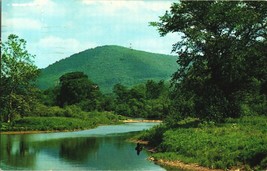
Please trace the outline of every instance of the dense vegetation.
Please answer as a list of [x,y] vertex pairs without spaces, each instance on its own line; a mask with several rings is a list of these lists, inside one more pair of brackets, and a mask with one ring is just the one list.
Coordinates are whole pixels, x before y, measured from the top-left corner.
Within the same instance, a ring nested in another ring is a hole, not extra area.
[[[163,124],[142,134],[140,138],[149,141],[150,145],[157,147],[158,153],[152,155],[157,159],[178,160],[197,163],[212,168],[219,168],[226,169],[237,166],[246,169],[267,169],[267,59],[267,23],[267,3],[261,2],[237,1],[180,1],[172,5],[170,10],[160,17],[160,21],[150,23],[156,26],[162,36],[170,32],[176,32],[183,36],[175,45],[172,50],[178,54],[177,62],[179,67],[175,67],[173,59],[169,56],[158,55],[115,46],[106,46],[88,50],[56,63],[43,70],[38,85],[55,85],[45,90],[39,90],[33,84],[38,72],[36,68],[31,61],[32,56],[25,50],[25,42],[12,34],[3,47],[0,89],[1,97],[1,114],[0,119],[5,122],[1,129],[6,130],[84,129],[103,123],[113,123],[118,121],[121,115],[134,117],[159,118],[164,120]],[[174,74],[170,85],[160,79],[165,79],[170,75],[174,68],[178,69]],[[111,93],[104,95],[102,90]],[[17,61],[16,55],[22,56]]]
[[201,122],[196,119],[190,118],[180,121],[175,128],[170,129],[164,124],[145,132],[139,138],[150,141],[151,145],[157,147],[158,153],[151,155],[157,160],[161,159],[169,161],[182,161],[185,163],[196,163],[211,168],[216,168],[227,169],[235,167],[242,168],[242,170],[251,170],[249,169],[261,170],[267,168],[267,120],[266,116],[251,116],[238,119],[227,119],[225,123],[221,124],[216,124],[213,122]]
[[[157,27],[161,35],[165,35],[170,32],[177,32],[182,35],[182,39],[174,45],[173,50],[180,55],[176,63],[180,66],[173,76],[173,83],[175,87],[173,95],[173,101],[177,101],[176,105],[177,113],[184,116],[195,116],[203,119],[221,121],[225,118],[230,117],[236,118],[254,112],[256,107],[256,113],[265,114],[267,107],[266,95],[267,67],[267,53],[266,48],[267,44],[266,37],[267,28],[266,21],[267,16],[266,11],[267,7],[267,3],[249,2],[215,2],[211,1],[207,2],[181,2],[173,4],[170,11],[160,18],[160,22],[154,22],[153,25]],[[184,100],[188,104],[181,104]]]
[[[44,91],[39,90],[34,84],[35,79],[38,75],[37,67],[33,63],[34,56],[29,53],[26,49],[26,41],[15,35],[10,35],[7,42],[3,43],[3,50],[1,56],[1,70],[0,93],[0,131],[19,131],[42,130],[70,130],[91,128],[101,124],[108,124],[117,123],[124,118],[123,117],[108,111],[108,102],[99,90],[97,85],[90,81],[85,73],[79,72],[68,73],[60,77],[60,84],[52,89]],[[101,109],[100,112],[96,109]]]
[[7,42],[3,43],[1,58],[0,67],[1,67],[0,78],[0,121],[10,122],[19,115],[22,116],[26,115],[32,108],[31,105],[31,98],[33,98],[36,90],[33,84],[34,80],[38,76],[38,72],[37,68],[32,61],[34,56],[28,53],[26,49],[26,41],[22,39],[15,35],[11,34],[8,38]]
[[[56,88],[52,89],[45,90],[41,97],[41,98],[45,105],[50,106],[61,106],[59,107],[52,107],[56,110],[62,110],[63,107],[67,109],[71,108],[77,109],[72,112],[77,114],[75,115],[83,115],[78,110],[87,112],[94,111],[114,111],[116,114],[131,117],[138,117],[158,119],[163,119],[168,115],[170,102],[169,97],[169,85],[164,83],[164,81],[157,82],[149,79],[146,83],[137,85],[129,88],[121,84],[114,85],[112,94],[102,94],[98,85],[92,82],[84,73],[80,72],[70,72],[72,73],[67,73],[60,77],[60,83]],[[36,108],[42,108],[36,113],[42,113],[44,106],[39,104]]]
[[[167,115],[169,102],[168,98],[169,90],[163,81],[156,82],[150,79],[145,83],[135,86],[131,88],[127,88],[123,85],[117,83],[113,88],[113,94],[104,95],[97,84],[90,80],[88,76],[82,72],[69,72],[60,76],[57,85],[49,89],[43,90],[38,89],[34,84],[35,79],[38,74],[38,70],[33,64],[33,60],[34,56],[28,53],[26,49],[26,41],[15,35],[10,35],[8,41],[4,43],[4,47],[2,57],[3,58],[1,70],[1,102],[0,107],[1,111],[0,120],[2,122],[0,131],[19,131],[42,130],[70,130],[91,128],[101,124],[108,124],[117,123],[124,118],[120,115],[135,117],[162,118]],[[135,52],[138,54],[144,52]]]
[[149,131],[142,135],[142,139],[149,140],[151,145],[156,146],[159,152],[153,156],[158,159],[178,160],[188,163],[195,163],[212,168],[228,169],[236,166],[245,170],[253,169],[257,170],[267,169],[267,131],[267,99],[266,88],[267,76],[267,33],[267,4],[263,2],[225,1],[180,1],[172,5],[170,10],[160,17],[160,22],[151,22],[151,25],[156,26],[162,36],[170,32],[177,32],[182,35],[182,39],[173,45],[173,51],[179,54],[177,62],[179,66],[178,70],[174,73],[172,81],[173,89],[170,94],[171,108],[168,116],[162,125]]
[[100,87],[102,92],[107,93],[111,93],[114,85],[118,83],[122,84],[128,87],[133,86],[137,84],[143,83],[148,80],[153,80],[157,81],[162,80],[170,80],[172,73],[177,69],[177,65],[175,63],[175,57],[171,56],[152,53],[145,52],[123,47],[117,46],[103,46],[101,47],[97,47],[93,49],[89,49],[79,53],[73,55],[68,58],[59,61],[51,65],[46,68],[41,70],[41,74],[39,78],[38,76],[37,83],[38,87],[45,89],[53,87],[58,84],[59,77],[66,73],[71,72],[78,71],[83,72]]
[[63,111],[62,115],[55,115],[43,117],[37,116],[32,117],[28,117],[17,119],[11,124],[3,123],[1,129],[1,131],[55,131],[53,130],[63,131],[80,130],[93,128],[99,125],[106,124],[119,124],[123,118],[122,116],[119,116],[109,112],[84,112],[83,118],[79,117],[81,116],[75,117],[70,117],[67,113],[66,115],[67,110],[63,110]]
[[124,115],[132,117],[137,117],[162,119],[166,117],[169,112],[170,102],[168,96],[169,92],[168,85],[165,85],[163,81],[156,82],[152,80],[148,80],[145,84],[141,84],[130,89],[128,89],[124,86],[120,84],[116,84],[113,89],[115,96],[114,107],[114,111],[118,114]]

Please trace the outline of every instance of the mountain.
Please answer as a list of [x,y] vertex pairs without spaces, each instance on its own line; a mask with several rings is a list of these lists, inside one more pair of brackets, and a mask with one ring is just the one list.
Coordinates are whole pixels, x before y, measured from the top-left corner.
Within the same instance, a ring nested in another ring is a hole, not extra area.
[[89,79],[98,84],[101,90],[106,93],[111,92],[114,85],[120,83],[126,86],[132,86],[141,83],[145,82],[150,79],[155,80],[169,80],[171,76],[177,69],[176,59],[174,56],[151,53],[135,50],[128,48],[112,45],[108,45],[86,50],[54,63],[46,68],[41,70],[41,74],[37,80],[37,85],[42,89],[50,88],[58,84],[60,76],[68,72],[81,71],[88,75]]

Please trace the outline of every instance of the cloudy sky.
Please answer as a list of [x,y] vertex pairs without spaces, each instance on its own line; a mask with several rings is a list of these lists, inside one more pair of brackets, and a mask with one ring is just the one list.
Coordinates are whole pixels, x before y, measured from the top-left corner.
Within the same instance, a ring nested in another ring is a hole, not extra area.
[[6,41],[9,34],[15,34],[27,41],[27,48],[30,53],[36,55],[35,62],[39,68],[43,68],[63,58],[69,57],[71,55],[87,49],[105,45],[118,45],[135,49],[158,53],[170,54],[172,48],[172,44],[178,40],[178,35],[174,34],[169,34],[164,37],[160,37],[155,27],[148,26],[150,21],[158,21],[159,16],[162,16],[171,5],[173,1],[163,0],[96,0],[2,0],[2,42]]

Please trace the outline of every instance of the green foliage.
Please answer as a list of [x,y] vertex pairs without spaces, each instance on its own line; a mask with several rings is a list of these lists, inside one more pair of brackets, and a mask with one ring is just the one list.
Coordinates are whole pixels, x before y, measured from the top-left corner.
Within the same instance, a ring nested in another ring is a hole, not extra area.
[[146,97],[149,99],[154,99],[159,97],[163,90],[164,86],[164,81],[161,80],[160,82],[156,83],[156,82],[152,80],[148,80],[146,83]]
[[[40,117],[27,117],[14,120],[11,124],[3,124],[0,130],[3,131],[30,131],[34,130],[39,131],[51,131],[56,130],[61,131],[66,130],[70,131],[71,130],[77,130],[93,128],[99,125],[104,124],[116,124],[120,123],[120,120],[125,119],[118,115],[114,114],[110,112],[83,112],[79,108],[75,106],[68,106],[65,110],[57,107],[50,107],[47,115]],[[83,114],[84,115],[78,114],[82,112]]]
[[57,87],[47,89],[43,91],[41,91],[41,93],[39,95],[39,101],[41,101],[44,105],[51,106],[57,105],[57,98],[59,95],[59,86],[55,86]]
[[256,93],[254,94],[248,94],[245,101],[241,104],[241,112],[242,116],[253,116],[258,115],[258,114],[267,116],[267,96],[265,95],[260,95]]
[[188,157],[178,154],[175,152],[166,152],[162,153],[161,152],[153,154],[152,155],[153,157],[157,159],[160,159],[174,161],[183,161],[183,163],[195,163],[195,160],[192,158]]
[[[167,87],[163,81],[156,82],[151,80],[147,81],[147,85],[152,83],[154,87],[153,91],[158,91],[151,97],[152,89],[146,88],[145,84],[137,85],[129,89],[125,86],[117,83],[113,88],[114,94],[102,95],[98,89],[94,89],[96,85],[89,81],[86,75],[81,72],[71,72],[60,77],[60,85],[54,89],[49,89],[40,93],[40,102],[35,104],[35,109],[30,116],[50,116],[75,117],[82,116],[79,118],[84,118],[84,111],[113,111],[120,115],[136,117],[163,119],[169,112],[170,101],[168,97],[169,91]],[[58,104],[65,107],[63,108],[57,107],[53,101],[58,101],[56,104]]]
[[120,123],[121,120],[125,119],[125,117],[120,115],[115,114],[112,112],[88,112],[88,116],[89,120],[93,120],[94,123],[98,125],[101,124],[116,124]]
[[[156,26],[162,36],[170,32],[176,32],[181,34],[181,39],[173,47],[173,51],[178,53],[179,56],[177,62],[179,66],[178,70],[174,73],[172,81],[175,86],[174,92],[179,97],[175,99],[181,102],[185,101],[190,98],[192,104],[185,103],[184,106],[180,104],[176,105],[177,111],[177,118],[189,116],[189,111],[194,116],[207,120],[212,120],[221,122],[226,117],[239,117],[246,112],[259,114],[258,109],[262,110],[266,110],[266,106],[255,106],[254,102],[247,103],[249,96],[255,95],[258,96],[265,95],[264,87],[266,87],[267,70],[266,31],[267,33],[266,18],[267,4],[263,2],[234,1],[230,2],[222,1],[182,1],[172,4],[171,9],[161,16],[159,22],[152,22],[151,25]],[[260,104],[267,103],[263,98],[256,97],[256,99],[261,99]]]
[[72,73],[67,73],[61,76],[60,79],[59,93],[57,99],[58,104],[61,106],[76,104],[81,102],[85,100],[89,100],[90,101],[96,99],[96,97],[99,93],[98,92],[98,86],[92,83],[88,78],[88,76],[81,72],[70,72]]
[[33,64],[33,60],[34,56],[30,54],[26,49],[26,42],[24,39],[20,39],[18,36],[11,34],[8,38],[7,42],[4,42],[2,48],[1,58],[0,87],[0,107],[1,115],[0,119],[6,121],[4,122],[9,122],[13,120],[18,117],[22,117],[28,115],[35,97],[36,90],[33,85],[33,81],[34,81],[38,74],[37,67]]
[[114,97],[111,95],[103,95],[100,99],[97,109],[99,111],[113,111],[115,103],[114,101],[115,101]]
[[[140,138],[147,140],[152,140],[153,144],[157,146],[160,153],[153,155],[154,157],[169,160],[179,160],[184,162],[195,163],[212,168],[228,169],[235,166],[242,167],[246,165],[252,169],[266,169],[267,147],[267,119],[264,115],[260,117],[243,117],[239,119],[227,119],[225,124],[216,125],[210,122],[198,123],[193,118],[182,121],[179,122],[180,127],[171,129],[165,126],[159,126],[144,133]],[[193,124],[195,128],[192,127]]]
[[115,86],[114,84],[113,91],[116,95],[116,97],[117,95],[116,100],[121,103],[125,102],[128,98],[127,95],[128,97],[128,91],[126,87],[124,85],[120,84],[116,84]]
[[195,95],[192,93],[185,91],[184,91],[181,89],[177,89],[177,91],[172,91],[170,94],[171,103],[170,106],[170,113],[167,117],[165,121],[170,127],[175,126],[177,122],[181,120],[182,118],[193,117],[196,115],[194,97],[195,99]]
[[[146,85],[142,84],[136,86],[128,89],[124,86],[120,84],[116,84],[113,89],[115,96],[115,107],[114,109],[116,113],[127,116],[134,117],[153,118],[160,119],[165,118],[168,113],[169,113],[169,109],[170,103],[168,95],[168,89],[163,81],[156,82],[151,80],[149,80]],[[157,92],[152,92],[152,90],[157,90]]]
[[25,117],[27,118],[22,118],[14,121],[13,124],[15,126],[11,126],[9,129],[9,131],[20,131],[39,130],[47,131],[58,130],[70,130],[81,129],[90,128],[94,127],[94,125],[88,121],[79,119],[77,118],[54,117]]
[[103,46],[81,52],[73,55],[68,58],[59,61],[49,66],[41,71],[41,75],[38,79],[37,83],[40,88],[45,89],[56,86],[58,82],[59,77],[69,72],[80,71],[85,73],[92,80],[101,87],[101,91],[105,93],[111,93],[114,85],[118,83],[131,87],[134,85],[142,83],[149,79],[157,81],[162,80],[169,80],[171,75],[178,68],[175,64],[175,58],[172,56],[150,53],[131,49],[118,46]]
[[140,134],[139,135],[137,138],[140,139],[147,141],[149,141],[149,143],[151,146],[155,146],[156,147],[160,145],[162,143],[163,139],[163,135],[166,130],[167,132],[167,128],[169,128],[165,126],[167,125],[162,124],[155,126],[152,128],[148,130],[144,131]]
[[[89,113],[83,110],[82,109],[79,105],[69,105],[62,108],[58,106],[47,106],[40,103],[36,103],[38,104],[35,104],[34,109],[31,114],[30,116],[50,117],[66,117],[83,119],[87,119],[88,116],[90,112]],[[109,113],[107,112],[98,112],[101,113]]]

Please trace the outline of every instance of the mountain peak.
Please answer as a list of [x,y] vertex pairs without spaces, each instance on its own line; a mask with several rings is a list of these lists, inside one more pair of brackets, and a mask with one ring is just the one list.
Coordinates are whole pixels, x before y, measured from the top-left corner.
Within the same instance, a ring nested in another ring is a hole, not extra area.
[[156,80],[169,80],[171,76],[177,69],[176,58],[172,56],[168,55],[156,54],[115,45],[106,45],[90,49],[74,54],[67,58],[61,60],[51,65],[44,69],[42,69],[41,74],[37,81],[38,86],[44,89],[55,86],[58,82],[58,78],[62,75],[68,72],[81,71],[88,75],[89,79],[98,84],[103,92],[111,92],[114,84],[120,83],[128,86],[132,86],[146,81],[151,79]]

